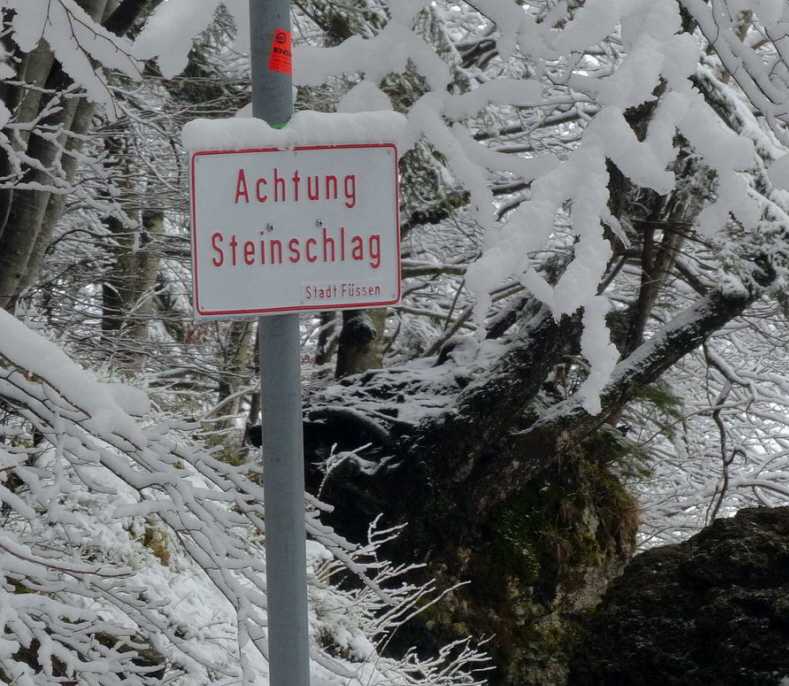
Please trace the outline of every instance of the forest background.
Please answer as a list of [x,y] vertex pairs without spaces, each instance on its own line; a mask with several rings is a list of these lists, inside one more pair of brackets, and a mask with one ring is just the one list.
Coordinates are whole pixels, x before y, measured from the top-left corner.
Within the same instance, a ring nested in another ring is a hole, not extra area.
[[[316,683],[470,684],[488,677],[499,684],[560,677],[534,673],[527,646],[545,641],[549,619],[584,609],[637,546],[674,542],[746,504],[779,505],[789,493],[787,479],[786,274],[789,195],[787,42],[789,11],[782,0],[477,0],[469,2],[402,0],[293,1],[296,110],[348,113],[391,109],[404,115],[401,149],[403,304],[393,309],[305,315],[302,322],[313,676]],[[0,572],[0,677],[14,684],[252,683],[266,675],[264,522],[258,457],[246,440],[259,415],[254,326],[249,320],[196,324],[191,313],[187,166],[180,130],[190,120],[248,115],[247,6],[243,0],[4,0],[0,74]],[[481,673],[483,648],[496,670]]]

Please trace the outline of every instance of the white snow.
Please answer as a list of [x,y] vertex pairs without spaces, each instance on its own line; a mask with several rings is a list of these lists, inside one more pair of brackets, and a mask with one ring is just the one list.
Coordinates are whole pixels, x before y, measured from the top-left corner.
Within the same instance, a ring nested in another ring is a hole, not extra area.
[[785,19],[786,15],[786,3],[782,0],[752,0],[752,8],[755,13],[764,26],[768,26],[776,24]]
[[789,155],[785,155],[771,164],[767,171],[769,177],[774,186],[783,190],[789,190]]
[[[609,225],[625,243],[627,226],[611,217],[609,160],[633,183],[662,195],[672,193],[678,134],[689,141],[702,169],[709,169],[716,182],[694,229],[724,253],[719,274],[708,277],[724,292],[745,292],[748,275],[728,270],[740,246],[724,236],[732,217],[755,238],[787,223],[777,193],[755,194],[764,164],[773,186],[789,192],[789,156],[779,141],[784,128],[786,95],[783,41],[789,10],[784,0],[742,0],[711,4],[693,0],[683,3],[717,51],[702,55],[700,36],[682,35],[677,0],[587,0],[565,21],[567,3],[519,3],[509,0],[474,0],[475,20],[462,27],[470,41],[489,29],[501,59],[491,70],[468,70],[470,90],[453,84],[453,69],[412,25],[426,0],[396,0],[385,28],[329,48],[295,45],[295,85],[321,85],[347,76],[360,81],[339,100],[336,114],[298,112],[282,130],[255,119],[197,120],[184,127],[183,142],[189,152],[394,142],[404,150],[420,144],[441,158],[441,171],[470,196],[469,214],[484,233],[481,257],[468,270],[464,284],[476,295],[476,323],[481,327],[491,312],[494,291],[504,283],[524,285],[558,317],[584,309],[581,349],[589,374],[566,405],[598,413],[601,392],[611,380],[626,378],[676,327],[689,325],[703,309],[705,300],[676,317],[620,366],[605,324],[611,301],[600,289],[613,254],[603,229]],[[46,430],[52,446],[30,463],[29,437],[2,432],[0,497],[16,519],[0,536],[2,574],[38,580],[47,596],[0,590],[0,623],[13,638],[0,638],[0,656],[5,662],[21,645],[40,640],[42,661],[54,653],[49,632],[36,632],[35,616],[55,628],[65,618],[150,632],[159,648],[188,671],[177,684],[203,686],[210,671],[220,685],[267,680],[262,492],[241,470],[221,463],[167,423],[152,425],[151,403],[143,391],[121,384],[99,382],[61,350],[0,309],[0,362],[4,397],[18,404],[25,423]],[[24,53],[44,39],[77,85],[111,113],[113,101],[105,76],[93,63],[139,79],[142,60],[156,59],[165,78],[182,71],[195,36],[209,25],[221,0],[167,0],[159,4],[134,43],[105,32],[74,0],[2,0],[13,39]],[[391,601],[414,602],[410,592],[385,590],[376,577],[393,575],[373,553],[359,552],[324,527],[310,511],[311,626],[345,655],[335,660],[317,648],[313,652],[314,684],[415,684],[414,672],[378,656],[375,646]],[[415,366],[409,372],[429,386],[451,387],[462,374],[484,368],[502,350],[466,336],[443,369]],[[726,89],[736,114],[748,122],[743,133],[728,128],[690,79],[705,74],[700,58],[735,75]],[[754,10],[757,39],[773,37],[776,56],[767,61],[730,29],[722,5],[732,11]],[[499,151],[474,136],[505,119],[523,126],[527,152]],[[390,76],[415,73],[429,86],[399,115],[381,82]],[[450,400],[414,393],[399,420],[413,423],[446,410]],[[501,200],[490,191],[494,179],[513,178],[525,185],[520,206],[497,221]],[[541,252],[559,245],[573,256],[555,285],[536,269]],[[561,111],[576,116],[550,147],[540,148],[542,116]],[[235,49],[248,50],[247,0],[223,0],[240,29]],[[639,140],[624,113],[657,100],[643,140]],[[350,594],[323,580],[338,568],[360,574],[362,590]],[[778,389],[760,418],[775,421],[787,392],[782,370],[769,380]],[[169,568],[140,540],[153,526],[174,556]],[[19,686],[39,686],[44,678],[18,663],[10,675]],[[508,60],[532,62],[519,78],[490,78]],[[119,656],[81,666],[97,675],[118,667]],[[0,128],[26,133],[1,102]],[[105,579],[99,574],[105,567],[130,573],[129,579]],[[27,487],[13,493],[6,480],[11,468]],[[66,193],[73,189],[33,183],[17,187]],[[0,59],[0,78],[16,78],[5,54]],[[766,469],[759,479],[738,481],[764,489],[772,474]],[[434,8],[460,17],[473,11],[458,6]],[[729,366],[726,375],[767,377]],[[79,565],[91,584],[72,580]],[[723,345],[737,344],[725,331]],[[54,558],[66,571],[49,568]],[[308,32],[293,39],[311,41]]]
[[209,25],[221,0],[202,0],[196,3],[191,0],[168,0],[158,6],[134,42],[134,54],[141,60],[156,58],[162,74],[167,78],[172,78],[181,72],[186,66],[193,39]]
[[35,49],[38,43],[44,35],[48,16],[48,4],[43,2],[31,2],[27,0],[8,0],[7,5],[9,9],[14,11],[12,18],[12,23],[14,39],[23,52],[29,52]]
[[379,112],[394,111],[390,98],[382,91],[378,87],[374,82],[364,79],[352,88],[338,101],[337,108],[337,112],[341,113],[364,112]]
[[132,49],[131,42],[109,32],[91,18],[75,0],[59,0],[55,2],[47,2],[24,0],[7,0],[6,5],[14,11],[11,20],[14,36],[23,51],[32,51],[41,39],[45,40],[67,73],[84,88],[91,101],[107,106],[110,114],[114,112],[111,92],[101,71],[94,68],[91,60],[95,60],[108,68],[118,70],[135,80],[141,76],[139,63],[131,55]]
[[[597,115],[587,128],[587,136],[599,136],[607,154],[620,170],[636,184],[653,189],[660,194],[667,194],[674,185],[674,174],[666,169],[666,158],[675,153],[671,140],[666,136],[661,139],[653,137],[642,143],[637,138],[633,130],[626,120],[622,111],[616,105],[606,108]],[[656,152],[655,148],[659,142],[664,144]]]
[[574,52],[581,52],[590,47],[601,42],[612,33],[620,19],[623,8],[628,3],[624,0],[588,0],[574,13],[572,18],[554,41],[554,48],[561,53]]
[[391,73],[401,73],[405,71],[409,60],[414,63],[433,91],[441,91],[450,83],[450,75],[448,66],[423,39],[396,22],[390,22],[378,35],[370,39],[353,36],[338,46],[322,48],[307,45],[294,49],[294,67],[293,82],[298,85],[320,85],[331,77],[362,72],[369,81],[378,82]]
[[288,149],[299,146],[316,145],[340,145],[386,143],[398,143],[403,134],[406,122],[404,115],[393,112],[324,113],[309,111],[295,113],[286,126],[281,129],[271,127],[262,120],[250,118],[210,119],[197,119],[190,122],[183,128],[182,139],[185,148],[191,152],[244,150],[265,148]]
[[12,315],[0,309],[0,354],[13,364],[56,388],[69,389],[69,400],[75,408],[86,411],[87,416],[86,423],[100,433],[117,432],[132,443],[143,446],[147,443],[145,435],[118,402],[119,397],[124,403],[129,403],[133,397],[136,410],[143,406],[136,391],[130,389],[120,392],[119,387],[110,387],[92,379],[70,359],[60,348],[29,329]]
[[443,114],[452,119],[459,120],[476,114],[481,110],[491,104],[516,104],[523,107],[540,103],[543,96],[543,88],[539,82],[531,80],[518,80],[503,78],[486,82],[473,90],[459,95],[447,101]]
[[5,126],[11,118],[11,112],[4,103],[0,102],[0,127]]

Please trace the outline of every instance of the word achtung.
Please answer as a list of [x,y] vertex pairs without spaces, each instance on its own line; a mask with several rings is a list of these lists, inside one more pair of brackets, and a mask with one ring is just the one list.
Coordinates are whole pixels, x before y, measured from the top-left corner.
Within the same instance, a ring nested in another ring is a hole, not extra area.
[[238,169],[235,187],[234,204],[244,203],[289,202],[297,203],[324,200],[340,200],[349,210],[356,206],[357,179],[355,174],[349,174],[340,178],[334,175],[313,175],[301,176],[297,168],[290,176],[282,175],[279,169],[274,168],[270,175],[248,178],[245,169]]

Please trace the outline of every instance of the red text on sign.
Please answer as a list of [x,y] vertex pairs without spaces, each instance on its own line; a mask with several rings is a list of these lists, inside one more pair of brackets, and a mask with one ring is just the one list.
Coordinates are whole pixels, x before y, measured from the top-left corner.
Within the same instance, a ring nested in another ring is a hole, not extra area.
[[273,265],[287,263],[297,264],[304,262],[308,263],[367,262],[371,268],[378,269],[381,264],[381,235],[375,234],[365,237],[349,233],[343,226],[333,235],[325,225],[318,235],[307,238],[292,238],[285,240],[265,237],[263,230],[259,240],[251,240],[239,241],[235,233],[228,235],[218,231],[211,235],[211,245],[213,252],[211,262],[214,267],[249,265]]
[[346,207],[352,210],[356,205],[356,174],[345,175],[341,181],[335,175],[309,175],[303,178],[296,169],[291,176],[282,175],[276,167],[269,176],[248,180],[245,169],[238,169],[234,199],[234,203],[266,202],[270,200],[274,202],[293,202],[343,199]]

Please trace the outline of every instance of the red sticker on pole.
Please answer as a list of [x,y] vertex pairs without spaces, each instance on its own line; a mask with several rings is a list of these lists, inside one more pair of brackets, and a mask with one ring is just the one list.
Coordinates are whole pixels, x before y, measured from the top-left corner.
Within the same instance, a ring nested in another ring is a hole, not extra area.
[[292,74],[291,36],[289,32],[278,28],[275,32],[269,62],[269,67],[270,71],[275,71],[287,74]]

